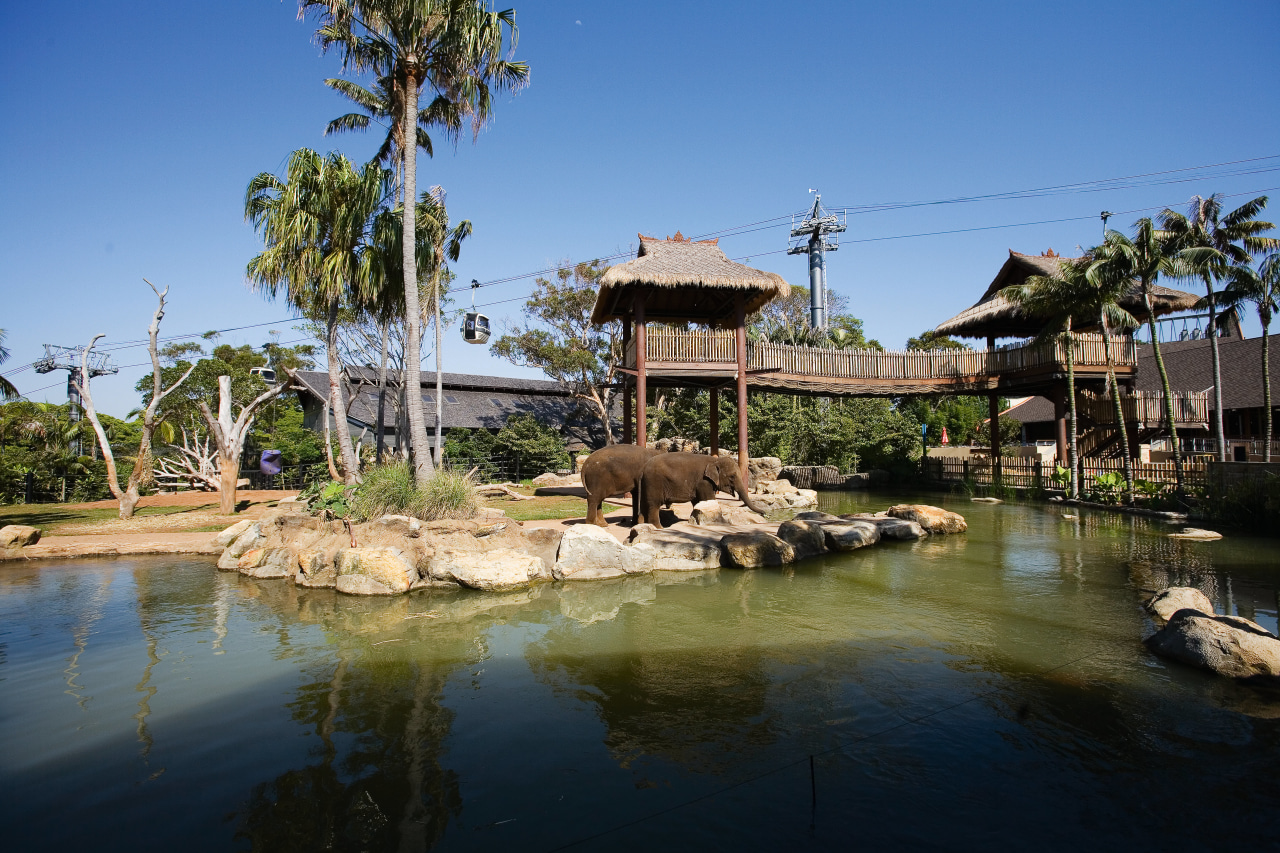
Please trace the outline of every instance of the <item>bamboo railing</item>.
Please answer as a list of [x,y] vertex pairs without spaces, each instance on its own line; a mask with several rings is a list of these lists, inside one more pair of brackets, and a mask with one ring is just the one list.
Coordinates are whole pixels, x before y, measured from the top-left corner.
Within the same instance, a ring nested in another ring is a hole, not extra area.
[[[1027,342],[993,350],[942,350],[918,351],[844,350],[758,342],[748,342],[748,369],[824,378],[923,381],[990,377],[1040,368],[1066,368],[1066,345],[1062,342],[1043,343]],[[676,331],[651,327],[647,333],[647,357],[649,364],[730,365],[735,364],[734,331]],[[1098,367],[1106,365],[1102,336],[1095,334],[1075,335],[1073,354],[1076,367]],[[1129,338],[1113,339],[1112,353],[1116,366],[1129,367],[1137,365],[1137,345]],[[629,341],[625,360],[628,367],[635,367],[635,339]]]
[[[969,482],[978,485],[990,485],[992,481],[992,465],[989,457],[976,456],[968,458],[946,458],[930,457],[924,461],[923,470],[927,479],[946,484]],[[1029,458],[1001,457],[1001,482],[1007,486],[1026,488],[1048,488],[1054,486],[1051,479],[1056,465]],[[1175,463],[1145,463],[1133,461],[1132,466],[1135,482],[1144,480],[1159,486],[1162,491],[1172,490],[1176,484]],[[1123,459],[1087,459],[1080,462],[1082,492],[1090,491],[1098,475],[1105,473],[1122,473]],[[1190,486],[1203,486],[1207,478],[1207,463],[1187,460],[1183,462],[1185,483]]]
[[[1127,423],[1135,423],[1141,426],[1157,427],[1163,425],[1166,418],[1163,392],[1136,391],[1129,394],[1121,394],[1121,406]],[[1173,402],[1175,425],[1208,424],[1210,405],[1208,392],[1178,391],[1173,394]],[[1110,396],[1083,392],[1078,399],[1081,414],[1101,425],[1113,425],[1116,419],[1114,403]]]

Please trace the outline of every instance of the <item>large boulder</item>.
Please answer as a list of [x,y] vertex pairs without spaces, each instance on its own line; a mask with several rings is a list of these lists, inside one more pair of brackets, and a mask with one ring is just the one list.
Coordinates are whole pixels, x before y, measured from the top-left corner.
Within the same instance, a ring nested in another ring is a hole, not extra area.
[[777,537],[790,544],[794,548],[795,559],[799,560],[823,554],[827,551],[824,525],[818,521],[796,520],[789,520],[780,524],[777,533]]
[[595,525],[579,524],[566,530],[561,541],[556,562],[552,572],[556,580],[598,580],[651,571],[655,554],[652,549],[642,545],[624,545],[606,530]]
[[654,449],[663,452],[678,452],[699,453],[703,451],[698,440],[677,437],[659,439],[647,445]]
[[638,528],[648,528],[637,533],[634,528],[632,542],[651,548],[654,554],[653,570],[687,572],[716,568],[721,565],[721,535],[681,526],[660,530],[650,525],[639,525]]
[[361,595],[392,595],[407,592],[419,579],[418,570],[399,548],[357,548],[345,548],[339,553],[336,587],[339,592]]
[[337,580],[337,555],[325,549],[314,548],[301,550],[297,555],[298,570],[294,578],[296,585],[311,588],[335,588]]
[[564,531],[562,528],[534,528],[525,531],[525,537],[528,543],[523,550],[528,553],[538,557],[543,561],[548,572],[550,572],[556,561],[557,555]]
[[548,472],[533,478],[531,482],[534,487],[559,487],[582,486],[581,475],[576,473],[572,474],[562,475],[551,472]]
[[930,534],[917,522],[904,519],[885,517],[876,517],[874,521],[881,539],[906,540],[917,540]]
[[780,457],[752,457],[748,461],[749,488],[757,488],[764,484],[776,481],[783,466]]
[[477,553],[456,553],[451,555],[449,570],[455,580],[460,584],[471,588],[489,591],[501,591],[523,588],[540,581],[550,580],[551,572],[540,557],[509,549],[497,549],[492,551]]
[[295,559],[291,552],[284,548],[260,548],[250,550],[240,557],[237,563],[238,572],[247,576],[262,579],[284,578],[295,574],[293,567]]
[[766,522],[764,516],[750,510],[743,506],[723,506],[722,511],[726,524],[738,527],[747,527]]
[[1175,612],[1165,626],[1144,642],[1155,653],[1232,678],[1248,680],[1280,687],[1280,639],[1250,620],[1226,615],[1209,615],[1190,608]]
[[1222,539],[1222,534],[1211,530],[1189,527],[1187,527],[1176,533],[1168,534],[1170,538],[1182,539],[1196,541],[1211,541]]
[[1144,602],[1145,608],[1162,623],[1167,623],[1178,611],[1186,609],[1197,611],[1206,615],[1215,615],[1212,601],[1201,590],[1191,587],[1169,587],[1158,592]]
[[834,514],[813,510],[797,512],[794,517],[795,520],[815,521],[840,521],[842,517]]
[[7,525],[0,528],[0,549],[13,549],[35,544],[39,541],[41,533],[38,528],[27,525]]
[[794,562],[796,558],[794,546],[779,537],[764,531],[749,531],[725,535],[720,542],[725,561],[730,565],[741,568],[754,568],[764,566],[777,566]]
[[690,518],[690,523],[701,526],[719,524],[725,524],[725,519],[722,504],[716,499],[698,502],[694,505]]
[[833,551],[851,551],[877,543],[881,537],[877,524],[867,521],[851,520],[835,522],[820,522],[826,539],[826,546]]
[[[214,542],[219,546],[225,548],[233,542],[246,530],[255,523],[253,519],[245,518],[233,524],[224,530],[215,537]],[[0,530],[0,535],[4,532]]]
[[235,571],[239,569],[239,560],[243,555],[252,550],[262,547],[266,543],[262,533],[261,523],[255,522],[244,529],[224,551],[217,562],[217,568],[226,571]]
[[963,532],[967,530],[967,521],[959,514],[928,505],[898,505],[890,508],[887,514],[892,517],[916,522],[925,530],[933,534]]

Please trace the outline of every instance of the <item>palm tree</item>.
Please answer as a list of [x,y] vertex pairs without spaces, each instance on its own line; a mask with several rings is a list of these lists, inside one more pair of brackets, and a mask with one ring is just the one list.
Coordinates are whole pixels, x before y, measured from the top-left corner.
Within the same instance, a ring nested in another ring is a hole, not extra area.
[[[0,400],[7,401],[17,400],[21,396],[18,390],[11,381],[0,375]],[[9,357],[10,353],[3,345],[4,340],[7,334],[6,330],[0,329],[0,364],[4,363]]]
[[[1036,339],[1041,342],[1059,341],[1065,343],[1068,382],[1069,432],[1068,458],[1069,468],[1069,497],[1076,500],[1079,496],[1078,446],[1078,421],[1075,386],[1073,329],[1077,313],[1081,308],[1073,296],[1087,285],[1085,278],[1088,264],[1081,260],[1061,260],[1059,274],[1050,276],[1031,276],[1021,285],[1006,289],[1004,293],[1012,302],[1024,307],[1029,314],[1046,318],[1041,332]],[[1085,312],[1080,319],[1090,316]]]
[[267,248],[248,263],[247,272],[251,285],[273,298],[282,285],[291,306],[304,314],[325,317],[331,404],[338,434],[343,479],[349,483],[358,482],[358,466],[347,425],[347,412],[341,389],[341,366],[337,343],[338,322],[343,308],[360,310],[373,296],[373,280],[376,269],[369,252],[370,231],[376,214],[383,208],[390,185],[391,173],[372,163],[358,169],[344,156],[336,152],[323,156],[307,148],[292,153],[284,180],[270,173],[261,173],[251,181],[246,192],[245,216],[263,236]]
[[1215,426],[1219,461],[1226,461],[1226,446],[1224,433],[1220,367],[1214,282],[1225,278],[1232,266],[1250,263],[1254,254],[1280,245],[1276,239],[1261,236],[1262,232],[1272,229],[1274,224],[1256,219],[1267,203],[1267,196],[1260,196],[1222,216],[1222,194],[1214,194],[1206,198],[1195,196],[1191,199],[1187,216],[1167,208],[1160,214],[1161,224],[1180,260],[1184,277],[1199,277],[1206,287],[1206,305],[1209,309],[1210,342],[1214,389]]
[[[398,190],[402,159],[401,153],[402,125],[399,119],[403,115],[400,93],[391,77],[381,76],[371,89],[341,78],[330,78],[323,80],[326,85],[343,95],[364,110],[345,114],[329,122],[325,130],[326,136],[342,132],[367,130],[371,122],[387,126],[387,133],[374,158],[379,163],[396,171]],[[456,106],[442,95],[438,95],[427,107],[420,110],[416,134],[418,147],[429,157],[433,157],[433,147],[428,131],[431,126],[444,127],[448,135],[455,135],[461,128],[461,117]]]
[[1172,275],[1177,271],[1172,255],[1167,249],[1167,236],[1157,229],[1150,218],[1142,218],[1134,224],[1134,235],[1131,239],[1118,231],[1108,230],[1105,235],[1105,243],[1096,250],[1110,264],[1120,267],[1116,273],[1138,281],[1155,360],[1162,387],[1167,426],[1169,430],[1175,467],[1175,482],[1180,494],[1184,488],[1184,468],[1177,435],[1172,391],[1162,355],[1151,298],[1151,288],[1160,275]]
[[[489,119],[492,108],[492,89],[516,90],[528,82],[528,65],[507,59],[504,45],[508,33],[513,50],[518,37],[513,10],[487,12],[481,0],[420,0],[411,4],[398,0],[301,0],[301,11],[317,13],[320,25],[317,34],[324,49],[339,47],[346,66],[387,79],[402,106],[401,139],[408,140],[418,124],[420,91],[424,85],[456,106],[459,115],[471,117],[474,134]],[[418,265],[415,255],[416,205],[404,205],[402,240],[406,323],[405,384],[412,389],[418,388],[420,364],[420,308],[416,275]],[[434,473],[420,404],[408,406],[416,481],[424,484]],[[417,197],[416,145],[401,145],[405,198]]]
[[1227,277],[1229,283],[1217,300],[1219,306],[1226,312],[1239,313],[1246,302],[1255,305],[1262,328],[1262,360],[1264,419],[1264,462],[1271,462],[1272,415],[1269,370],[1269,325],[1280,306],[1280,253],[1271,253],[1257,270],[1250,265],[1236,265],[1231,268]]

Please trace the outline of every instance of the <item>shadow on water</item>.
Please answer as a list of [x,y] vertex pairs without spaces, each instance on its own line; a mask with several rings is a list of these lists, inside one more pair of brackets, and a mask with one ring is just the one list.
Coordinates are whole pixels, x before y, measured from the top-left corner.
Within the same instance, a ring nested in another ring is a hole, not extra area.
[[[1280,793],[1271,781],[1280,749],[1280,698],[1152,658],[1140,643],[1153,628],[1139,605],[1147,590],[1174,583],[1199,586],[1224,609],[1275,627],[1277,574],[1270,543],[1234,538],[1217,543],[1179,543],[1156,521],[1043,507],[955,503],[971,524],[966,535],[886,544],[778,570],[662,574],[490,595],[456,591],[367,600],[214,572],[205,561],[124,560],[23,567],[0,574],[0,785],[0,830],[24,847],[66,848],[92,834],[95,849],[392,850],[552,849],[583,840],[577,849],[812,848],[986,849],[1030,845],[1045,849],[1208,849],[1232,842],[1270,848],[1280,830]],[[873,495],[823,497],[830,512],[879,508]]]

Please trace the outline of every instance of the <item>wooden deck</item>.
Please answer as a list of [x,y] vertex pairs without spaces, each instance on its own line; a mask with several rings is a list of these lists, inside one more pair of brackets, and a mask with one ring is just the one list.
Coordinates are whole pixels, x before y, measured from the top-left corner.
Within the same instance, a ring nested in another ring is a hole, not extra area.
[[[1162,427],[1165,423],[1164,395],[1160,392],[1135,391],[1121,396],[1121,404],[1126,424],[1142,429],[1153,429]],[[1178,429],[1209,429],[1210,394],[1201,391],[1187,392],[1174,392],[1173,404],[1175,425]],[[1084,392],[1078,399],[1078,410],[1082,420],[1088,420],[1099,426],[1114,426],[1116,422],[1115,405],[1110,397]]]
[[[1041,393],[1060,383],[1066,373],[1065,343],[1028,343],[986,350],[885,351],[827,349],[748,341],[747,382],[750,388],[824,396],[898,396],[906,394],[1011,392]],[[732,381],[737,375],[733,331],[678,331],[648,328],[646,374],[651,385],[718,386]],[[1106,375],[1102,335],[1078,334],[1073,345],[1077,383],[1096,386]],[[1114,338],[1112,350],[1119,380],[1129,379],[1136,370],[1137,350],[1132,338]],[[625,369],[633,373],[636,365],[635,339],[628,342]]]

